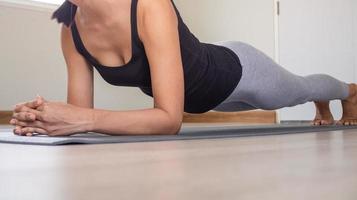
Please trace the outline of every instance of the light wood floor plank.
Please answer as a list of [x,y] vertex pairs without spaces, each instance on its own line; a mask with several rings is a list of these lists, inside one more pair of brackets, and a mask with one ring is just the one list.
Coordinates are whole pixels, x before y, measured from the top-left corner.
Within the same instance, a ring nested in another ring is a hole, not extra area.
[[0,124],[8,124],[11,118],[13,113],[10,111],[0,111]]
[[267,111],[258,110],[254,111],[234,112],[209,112],[202,114],[191,114],[185,113],[184,115],[184,119],[183,121],[187,123],[223,123],[221,122],[230,123],[276,123],[277,121],[277,116],[276,111]]

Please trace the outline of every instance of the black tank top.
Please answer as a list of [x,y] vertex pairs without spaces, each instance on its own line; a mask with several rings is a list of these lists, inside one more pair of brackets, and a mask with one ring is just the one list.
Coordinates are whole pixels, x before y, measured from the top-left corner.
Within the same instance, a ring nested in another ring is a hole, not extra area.
[[[230,95],[238,84],[241,78],[242,72],[242,68],[238,56],[231,50],[225,47],[200,42],[190,31],[183,21],[173,1],[178,20],[178,27],[184,74],[185,86],[185,94],[184,111],[190,113],[204,113],[216,107]],[[139,38],[137,28],[137,6],[138,0],[132,0],[131,7],[131,17],[132,59],[126,64],[119,67],[110,67],[101,65],[86,49],[83,44],[74,20],[71,26],[72,35],[77,51],[97,70],[104,80],[113,85],[120,86],[138,87],[146,94],[153,97],[149,65],[143,44]]]

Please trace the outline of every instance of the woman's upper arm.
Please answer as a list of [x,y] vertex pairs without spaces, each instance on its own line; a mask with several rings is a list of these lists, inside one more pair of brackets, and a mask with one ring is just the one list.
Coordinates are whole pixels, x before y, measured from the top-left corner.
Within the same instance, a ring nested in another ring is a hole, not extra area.
[[138,27],[139,36],[143,42],[150,66],[151,77],[154,100],[155,107],[163,110],[170,114],[170,115],[175,122],[182,121],[182,117],[184,108],[184,79],[183,66],[181,56],[178,27],[178,20],[173,6],[170,0],[159,0],[155,1],[147,0],[148,1],[142,0],[140,8],[142,15],[138,17],[139,26]]
[[83,56],[79,54],[75,47],[72,36],[70,28],[63,26],[61,33],[61,42],[62,50],[67,67],[68,80],[67,81],[67,103],[82,107],[93,108],[93,95],[94,91],[93,82],[93,70],[91,66],[87,63]]

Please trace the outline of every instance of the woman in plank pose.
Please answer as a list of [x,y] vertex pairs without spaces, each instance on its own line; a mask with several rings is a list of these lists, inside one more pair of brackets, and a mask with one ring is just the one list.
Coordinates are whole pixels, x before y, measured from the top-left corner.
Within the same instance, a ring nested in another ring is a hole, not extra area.
[[[66,135],[92,131],[115,135],[116,134],[134,135],[143,134],[177,134],[181,127],[183,112],[194,113],[203,113],[210,110],[223,111],[239,111],[257,109],[273,110],[314,101],[316,105],[316,117],[313,122],[316,125],[334,124],[334,120],[329,109],[329,101],[337,99],[342,100],[343,116],[339,123],[346,125],[357,125],[357,88],[355,84],[348,84],[326,75],[320,74],[303,77],[295,75],[284,69],[260,51],[249,45],[241,42],[231,41],[212,44],[202,43],[193,35],[183,21],[172,0],[67,0],[52,16],[63,24],[61,34],[61,44],[68,71],[68,95],[67,103],[49,102],[40,97],[30,102],[18,104],[14,110],[13,118],[10,123],[15,126],[14,132],[19,135],[46,134],[51,136]],[[139,87],[144,93],[154,98],[153,108],[133,111],[114,111],[93,109],[93,67],[110,85]]]

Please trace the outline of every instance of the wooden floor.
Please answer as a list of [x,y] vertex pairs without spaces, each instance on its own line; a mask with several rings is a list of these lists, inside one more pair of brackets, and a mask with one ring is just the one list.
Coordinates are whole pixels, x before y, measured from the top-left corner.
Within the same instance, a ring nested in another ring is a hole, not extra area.
[[357,131],[353,130],[343,131],[286,135],[213,140],[161,142],[145,143],[74,146],[62,146],[56,147],[4,144],[0,144],[0,199],[55,200],[69,200],[76,199],[91,200],[144,199],[183,200],[192,199],[219,200],[223,199],[258,200],[308,200],[355,200],[357,196]]

